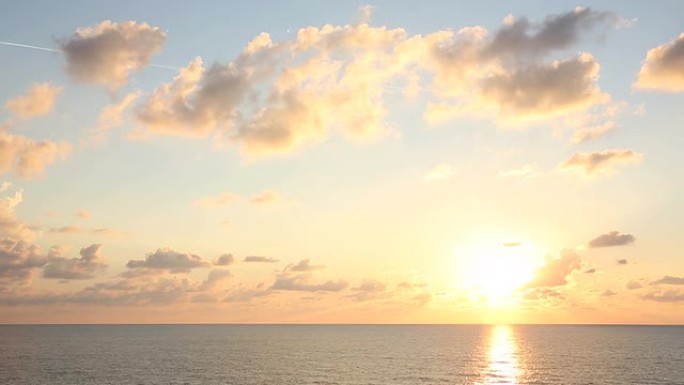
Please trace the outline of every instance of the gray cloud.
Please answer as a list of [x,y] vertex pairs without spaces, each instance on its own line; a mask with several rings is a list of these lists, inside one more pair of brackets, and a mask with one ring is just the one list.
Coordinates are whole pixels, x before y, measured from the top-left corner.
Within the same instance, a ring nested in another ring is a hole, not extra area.
[[19,240],[9,238],[5,238],[0,241],[0,285],[15,282],[24,283],[31,279],[33,271],[44,266],[47,260],[46,256],[42,254],[38,246]]
[[107,266],[105,257],[101,253],[101,244],[93,244],[89,246],[82,248],[79,253],[81,258],[65,258],[60,255],[56,256],[52,256],[48,259],[48,263],[43,268],[43,277],[51,279],[77,280],[94,278],[97,272],[104,270]]
[[606,297],[613,296],[617,294],[613,291],[609,289],[606,289],[601,295],[601,296]]
[[641,297],[642,299],[652,301],[665,303],[669,303],[684,302],[684,292],[673,290],[669,290],[664,292],[655,292],[646,294]]
[[282,274],[277,277],[271,288],[272,290],[285,291],[326,292],[338,292],[343,290],[348,286],[347,282],[341,280],[335,281],[330,280],[320,283],[314,283],[310,282],[310,276],[301,274],[295,275]]
[[607,174],[611,174],[617,167],[641,162],[643,158],[643,154],[630,150],[604,150],[589,153],[585,152],[576,153],[570,159],[559,165],[559,169],[565,171],[571,171],[586,177],[592,178]]
[[594,268],[592,268],[587,270],[583,273],[588,274],[592,274],[596,272],[596,269]]
[[147,65],[151,57],[161,49],[167,35],[158,28],[152,27],[145,23],[139,24],[133,21],[128,21],[117,23],[106,20],[96,25],[85,28],[80,28],[70,37],[59,42],[66,59],[66,69],[69,75],[76,79],[84,82],[104,85],[112,90],[119,88],[127,83],[130,72],[139,70]]
[[667,275],[662,278],[651,282],[650,284],[653,285],[684,285],[684,277],[680,277],[668,276]]
[[220,127],[231,128],[238,116],[237,110],[248,90],[250,79],[250,74],[246,69],[242,69],[232,63],[224,65],[216,64],[208,69],[204,68],[201,58],[196,58],[186,67],[182,68],[173,82],[159,86],[135,112],[137,118],[145,127],[149,134],[163,134],[190,137],[203,137]]
[[600,67],[591,55],[583,54],[577,57],[547,64],[534,64],[514,71],[492,76],[484,80],[482,84],[482,94],[488,101],[493,102],[504,115],[513,116],[520,115],[536,118],[559,115],[569,112],[582,110],[592,105],[607,101],[607,96],[599,90],[595,83]]
[[132,270],[144,269],[145,272],[166,271],[173,273],[188,273],[193,269],[208,266],[208,263],[204,261],[198,255],[177,252],[167,248],[161,248],[147,255],[144,260],[130,260],[126,266]]
[[650,89],[674,92],[680,92],[684,91],[684,32],[672,41],[649,50],[641,68],[634,86],[640,89]]
[[217,258],[215,262],[214,260],[214,265],[221,266],[225,266],[233,264],[235,260],[232,254],[228,253],[226,253]]
[[643,287],[639,282],[632,280],[626,284],[626,289],[629,290],[635,290],[639,289]]
[[607,12],[597,12],[587,8],[577,8],[573,11],[568,13],[549,15],[540,23],[533,23],[525,18],[514,19],[510,16],[506,18],[504,26],[498,31],[485,51],[490,56],[512,55],[517,56],[542,55],[554,50],[567,48],[576,43],[579,39],[582,32],[588,31],[598,26],[606,26],[609,22],[617,20],[615,15]]
[[626,259],[620,259],[616,260],[616,262],[618,265],[626,265],[628,264],[628,260]]
[[311,265],[309,259],[305,259],[294,265],[288,267],[287,270],[297,272],[304,272],[322,269],[326,267],[322,265]]
[[387,297],[390,293],[387,292],[387,288],[385,284],[377,280],[371,279],[364,279],[359,286],[353,287],[350,290],[355,293],[347,297],[357,301],[364,301]]
[[257,256],[247,256],[244,258],[244,262],[265,263],[274,263],[279,262],[279,260],[271,257]]
[[634,243],[636,239],[633,235],[624,233],[620,233],[619,231],[613,231],[601,235],[591,240],[588,244],[588,248],[598,248],[620,246],[626,245]]

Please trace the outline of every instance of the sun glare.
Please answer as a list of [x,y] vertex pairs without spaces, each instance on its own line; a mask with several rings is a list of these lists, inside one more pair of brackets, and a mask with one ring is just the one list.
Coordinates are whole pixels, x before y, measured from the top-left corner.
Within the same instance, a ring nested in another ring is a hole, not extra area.
[[466,250],[456,250],[457,257],[461,259],[460,269],[461,279],[465,287],[473,297],[479,300],[484,299],[489,305],[502,306],[515,302],[519,289],[534,278],[534,274],[542,260],[534,247],[529,244],[517,242],[508,242],[490,246],[484,246]]

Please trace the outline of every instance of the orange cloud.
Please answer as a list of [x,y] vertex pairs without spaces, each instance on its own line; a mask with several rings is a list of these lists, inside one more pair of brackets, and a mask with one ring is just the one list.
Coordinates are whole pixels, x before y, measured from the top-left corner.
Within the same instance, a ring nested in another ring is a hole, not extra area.
[[636,81],[633,86],[638,89],[648,89],[665,91],[670,92],[680,92],[684,91],[684,32],[671,42],[661,45],[648,51],[644,62],[640,70]]
[[7,109],[15,115],[22,118],[27,118],[40,116],[48,114],[53,111],[58,96],[63,89],[48,83],[40,83],[34,85],[27,90],[26,94],[13,98],[6,102],[5,107]]
[[589,178],[593,178],[613,173],[616,168],[624,165],[631,164],[640,163],[643,158],[643,154],[630,150],[605,150],[588,153],[586,152],[575,153],[571,158],[559,165],[559,169],[563,171],[570,171]]

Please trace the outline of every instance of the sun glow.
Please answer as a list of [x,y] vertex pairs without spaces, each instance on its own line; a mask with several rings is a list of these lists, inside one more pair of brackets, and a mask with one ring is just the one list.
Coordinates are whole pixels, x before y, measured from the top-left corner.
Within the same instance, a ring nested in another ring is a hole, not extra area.
[[534,274],[542,262],[541,256],[532,245],[518,242],[508,242],[490,246],[482,246],[472,249],[462,249],[456,250],[457,257],[461,259],[460,268],[461,281],[472,297],[478,300],[486,300],[489,305],[504,306],[515,302],[520,289],[534,278]]

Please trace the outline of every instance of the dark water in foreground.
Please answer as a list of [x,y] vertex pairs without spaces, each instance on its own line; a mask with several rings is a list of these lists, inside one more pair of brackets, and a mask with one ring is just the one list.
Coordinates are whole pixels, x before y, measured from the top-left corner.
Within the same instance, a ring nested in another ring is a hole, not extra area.
[[101,326],[0,326],[0,384],[7,384],[372,384],[684,384],[684,327],[672,326],[520,326],[500,327],[478,326],[259,325],[143,325]]

